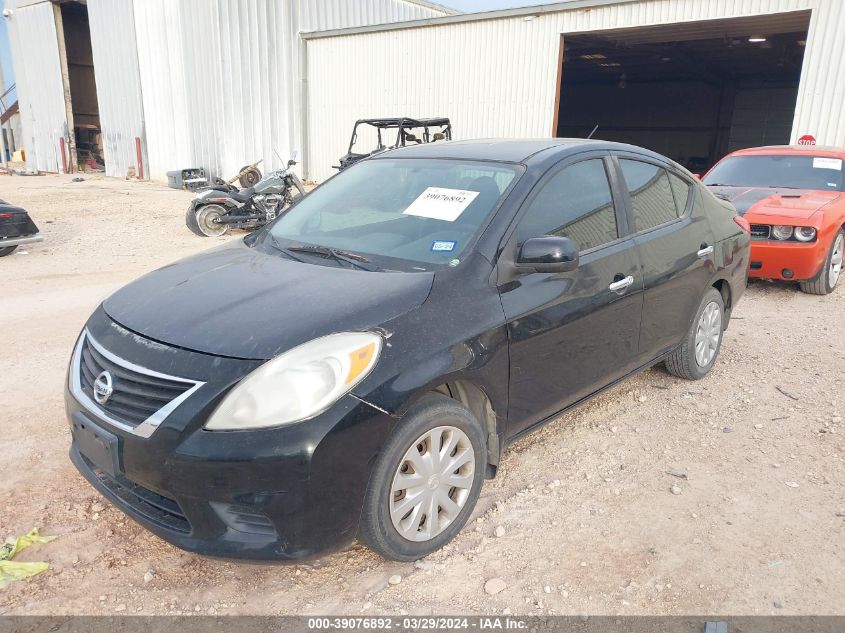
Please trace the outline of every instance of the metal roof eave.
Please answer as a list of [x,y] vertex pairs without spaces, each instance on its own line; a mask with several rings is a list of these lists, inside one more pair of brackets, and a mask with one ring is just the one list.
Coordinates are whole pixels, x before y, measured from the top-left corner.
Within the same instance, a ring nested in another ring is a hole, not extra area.
[[366,33],[401,30],[441,25],[483,21],[525,16],[535,16],[601,7],[639,2],[643,0],[572,0],[562,2],[475,13],[461,13],[439,17],[407,21],[321,31],[301,32],[300,37],[305,40],[328,38]]
[[404,0],[409,3],[413,4],[435,11],[440,12],[448,16],[461,14],[462,12],[440,4],[426,0]]

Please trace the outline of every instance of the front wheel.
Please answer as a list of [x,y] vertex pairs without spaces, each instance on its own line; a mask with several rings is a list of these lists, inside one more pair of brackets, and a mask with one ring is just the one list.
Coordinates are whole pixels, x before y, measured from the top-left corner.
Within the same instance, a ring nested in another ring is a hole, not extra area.
[[2,257],[10,255],[17,249],[17,245],[13,245],[15,246],[0,247],[0,257]]
[[721,294],[716,288],[711,288],[705,293],[689,331],[681,344],[665,362],[666,369],[673,375],[690,380],[698,380],[706,376],[715,363],[719,353],[722,341],[725,305]]
[[198,235],[206,237],[218,237],[227,233],[229,229],[229,225],[219,219],[227,213],[226,209],[220,205],[216,204],[207,204],[193,210],[189,209],[186,221],[187,226]]
[[452,539],[466,523],[474,508],[483,483],[485,459],[485,439],[481,426],[472,413],[456,401],[441,395],[432,395],[425,398],[409,410],[385,445],[373,469],[365,499],[360,528],[360,539],[372,549],[389,559],[404,561],[417,560],[440,548]]
[[822,295],[826,295],[832,292],[836,286],[842,270],[843,262],[843,251],[845,251],[845,234],[841,229],[835,234],[831,248],[818,274],[812,279],[800,282],[800,287],[802,291],[809,294]]

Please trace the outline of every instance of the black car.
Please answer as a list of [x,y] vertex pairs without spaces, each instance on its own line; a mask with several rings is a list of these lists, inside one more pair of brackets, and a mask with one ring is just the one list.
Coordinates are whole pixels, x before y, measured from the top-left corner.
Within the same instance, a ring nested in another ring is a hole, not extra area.
[[19,246],[42,241],[44,237],[39,234],[38,228],[25,210],[19,207],[10,204],[0,199],[0,257],[11,255]]
[[488,140],[421,145],[367,159],[325,182],[273,223],[242,239],[155,271],[108,297],[90,318],[75,347],[68,375],[67,411],[73,429],[72,460],[88,480],[122,510],[167,541],[203,554],[256,559],[303,559],[348,545],[356,536],[389,559],[416,560],[448,542],[469,519],[484,479],[494,477],[506,444],[628,376],[659,363],[681,378],[701,379],[714,365],[731,312],[745,290],[750,239],[730,204],[716,198],[687,171],[659,155],[631,146],[595,141],[550,139],[521,141]]

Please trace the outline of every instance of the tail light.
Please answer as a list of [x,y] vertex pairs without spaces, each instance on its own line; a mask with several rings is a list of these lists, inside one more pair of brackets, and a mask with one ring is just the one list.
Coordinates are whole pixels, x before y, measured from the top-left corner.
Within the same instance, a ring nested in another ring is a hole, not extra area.
[[739,215],[734,215],[733,219],[736,224],[748,234],[750,235],[751,231],[750,224],[744,217]]
[[13,217],[12,214],[6,213],[0,213],[0,219],[10,219]]

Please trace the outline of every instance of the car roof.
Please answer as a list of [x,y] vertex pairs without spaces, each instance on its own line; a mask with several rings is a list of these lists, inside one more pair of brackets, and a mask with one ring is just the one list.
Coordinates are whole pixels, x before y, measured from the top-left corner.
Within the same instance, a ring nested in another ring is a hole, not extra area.
[[630,145],[599,140],[575,138],[514,139],[481,138],[477,139],[422,144],[389,150],[373,158],[389,158],[393,157],[412,158],[446,158],[470,160],[488,160],[504,162],[523,163],[542,152],[546,158],[552,149],[555,155],[561,157],[565,155],[590,150],[610,150],[634,152],[665,161],[669,159],[648,150]]
[[757,155],[795,155],[814,154],[820,156],[825,156],[845,158],[845,148],[832,146],[821,146],[813,145],[809,146],[795,145],[773,145],[743,149],[733,152],[728,156]]

